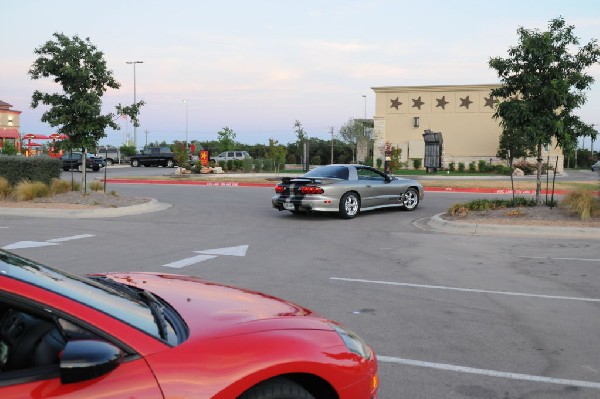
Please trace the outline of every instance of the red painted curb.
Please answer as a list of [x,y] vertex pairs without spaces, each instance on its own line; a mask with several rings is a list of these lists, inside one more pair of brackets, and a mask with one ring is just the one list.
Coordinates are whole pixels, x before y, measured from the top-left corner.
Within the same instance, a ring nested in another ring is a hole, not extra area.
[[[188,180],[151,180],[129,179],[107,179],[106,183],[127,184],[151,184],[174,185],[192,185],[218,187],[266,187],[273,188],[277,183],[240,182],[219,182]],[[424,187],[425,191],[432,192],[467,193],[494,194],[503,195],[512,194],[512,190],[508,189],[480,188],[465,188],[443,187]],[[515,190],[514,193],[521,195],[536,195],[536,190]],[[563,190],[556,190],[554,194],[559,195],[563,195],[567,192]],[[551,194],[551,191],[542,190],[540,194]]]

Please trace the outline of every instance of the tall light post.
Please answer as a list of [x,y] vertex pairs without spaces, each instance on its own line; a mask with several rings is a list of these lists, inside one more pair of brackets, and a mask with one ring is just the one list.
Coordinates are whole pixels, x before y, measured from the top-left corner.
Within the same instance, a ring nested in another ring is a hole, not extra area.
[[[134,105],[135,105],[137,101],[136,96],[136,64],[139,64],[144,62],[142,61],[127,61],[126,64],[131,64],[133,65],[134,83]],[[137,129],[135,125],[134,126],[134,146],[137,150]]]
[[186,151],[188,148],[188,101],[189,100],[185,99],[183,101],[185,104],[185,145]]
[[364,118],[366,121],[367,117],[367,96],[363,94],[362,96],[364,99]]

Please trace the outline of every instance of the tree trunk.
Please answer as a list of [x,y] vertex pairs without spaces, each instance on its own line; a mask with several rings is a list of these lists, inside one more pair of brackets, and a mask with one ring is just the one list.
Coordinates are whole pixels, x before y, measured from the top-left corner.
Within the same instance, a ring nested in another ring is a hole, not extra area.
[[82,189],[84,196],[87,192],[87,182],[86,178],[87,178],[86,174],[87,166],[87,152],[86,148],[83,148],[82,151]]
[[536,191],[536,204],[539,205],[541,204],[541,184],[542,186],[541,178],[543,162],[542,155],[542,145],[538,143],[537,150],[537,168]]

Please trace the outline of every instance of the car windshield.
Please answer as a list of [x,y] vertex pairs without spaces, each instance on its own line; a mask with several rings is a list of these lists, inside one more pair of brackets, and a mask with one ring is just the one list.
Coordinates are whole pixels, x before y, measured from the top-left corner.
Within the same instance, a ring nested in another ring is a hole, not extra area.
[[0,274],[18,280],[24,281],[36,286],[43,288],[69,298],[105,313],[157,338],[161,338],[161,329],[157,324],[151,308],[141,298],[137,299],[98,283],[87,278],[74,275],[22,258],[4,251],[0,251]]
[[334,178],[339,179],[348,180],[349,176],[349,172],[348,167],[344,166],[330,165],[316,168],[310,171],[303,175],[304,177],[319,178]]

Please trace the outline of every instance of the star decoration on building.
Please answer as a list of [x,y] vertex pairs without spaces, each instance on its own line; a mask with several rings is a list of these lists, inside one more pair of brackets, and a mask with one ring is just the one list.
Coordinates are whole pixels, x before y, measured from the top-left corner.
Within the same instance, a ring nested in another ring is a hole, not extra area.
[[399,108],[399,106],[403,104],[403,103],[399,101],[399,97],[396,97],[396,99],[391,99],[391,104],[390,108],[395,108],[397,111]]
[[468,110],[470,105],[471,104],[474,102],[469,99],[470,96],[465,97],[467,98],[460,98],[461,102],[460,108],[461,107],[465,106]]
[[449,102],[445,100],[445,96],[444,96],[440,99],[436,99],[437,103],[436,107],[442,107],[445,111],[445,106],[450,103]]
[[484,107],[485,106],[488,106],[493,109],[494,104],[495,102],[492,96],[488,97],[490,98],[484,97],[485,103]]
[[421,99],[421,97],[420,95],[418,99],[412,99],[413,102],[413,106],[411,107],[416,107],[420,110],[421,110],[421,106],[425,104]]

